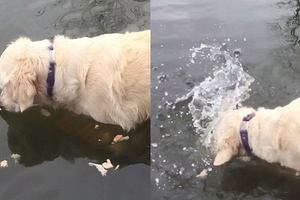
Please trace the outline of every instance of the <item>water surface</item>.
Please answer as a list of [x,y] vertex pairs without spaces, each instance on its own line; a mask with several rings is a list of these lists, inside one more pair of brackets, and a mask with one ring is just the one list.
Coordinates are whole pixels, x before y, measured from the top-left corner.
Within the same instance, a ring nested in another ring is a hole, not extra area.
[[[101,124],[85,116],[79,116],[63,111],[57,111],[47,108],[52,115],[48,117],[41,115],[41,108],[36,107],[28,110],[22,114],[14,114],[4,111],[0,111],[0,161],[7,159],[9,167],[0,169],[0,199],[7,200],[31,200],[50,199],[62,200],[71,199],[75,200],[90,199],[149,199],[150,194],[149,187],[150,174],[149,169],[149,159],[150,121],[147,122],[128,134],[131,139],[112,145],[110,144],[116,134],[126,134],[120,127]],[[15,1],[3,0],[0,4],[0,18],[1,22],[0,31],[1,38],[0,43],[0,53],[4,50],[8,43],[20,36],[27,36],[33,40],[50,39],[57,34],[63,34],[71,37],[94,36],[107,33],[144,30],[150,28],[150,2],[130,0],[123,1],[107,0],[102,1],[94,0],[87,1],[83,0],[59,0],[43,1],[33,0]],[[108,157],[115,166],[120,165],[120,169],[107,171],[107,177],[102,177],[95,167],[88,166],[88,162],[103,163]],[[16,164],[11,157],[12,152],[21,155],[20,163]],[[94,128],[98,124],[98,129]]]
[[176,0],[174,1],[151,1],[152,56],[152,116],[151,137],[152,145],[151,186],[152,199],[273,199],[298,199],[300,180],[292,172],[277,165],[271,165],[254,157],[250,163],[245,163],[236,159],[224,166],[212,169],[206,180],[197,180],[195,176],[210,165],[212,158],[209,151],[199,143],[200,134],[196,132],[188,106],[190,99],[174,106],[176,99],[186,94],[212,74],[214,67],[210,61],[198,60],[194,63],[191,62],[191,48],[200,47],[201,43],[220,46],[225,43],[231,52],[240,48],[242,53],[240,60],[243,66],[243,70],[256,80],[251,85],[250,98],[242,104],[255,107],[262,106],[272,108],[286,104],[298,97],[300,68],[299,63],[299,13],[300,3],[296,1],[207,1],[190,0],[184,1]]

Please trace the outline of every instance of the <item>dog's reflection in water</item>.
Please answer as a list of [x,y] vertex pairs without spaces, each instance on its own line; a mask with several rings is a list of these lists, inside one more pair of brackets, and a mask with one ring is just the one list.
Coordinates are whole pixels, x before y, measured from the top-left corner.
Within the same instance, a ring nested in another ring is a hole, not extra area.
[[295,175],[295,171],[288,168],[283,167],[278,164],[270,164],[265,161],[261,160],[257,158],[253,157],[251,162],[246,163],[241,161],[232,163],[228,166],[224,167],[224,171],[217,194],[221,198],[232,195],[241,199],[289,199],[293,200],[299,199],[300,191],[300,177]]
[[[10,113],[6,111],[1,111],[0,115],[8,124],[8,143],[9,147],[12,152],[21,156],[19,163],[26,166],[32,166],[37,165],[46,161],[51,161],[58,157],[61,157],[72,162],[77,158],[87,158],[97,162],[102,163],[109,159],[121,167],[138,163],[150,164],[150,122],[149,120],[139,126],[134,130],[127,133],[120,127],[112,125],[101,124],[88,117],[81,116],[77,116],[65,111],[54,111],[47,108],[52,115],[46,117],[42,115],[40,107],[34,107],[21,114]],[[128,140],[119,142],[112,144],[113,139],[117,135],[129,136]]]

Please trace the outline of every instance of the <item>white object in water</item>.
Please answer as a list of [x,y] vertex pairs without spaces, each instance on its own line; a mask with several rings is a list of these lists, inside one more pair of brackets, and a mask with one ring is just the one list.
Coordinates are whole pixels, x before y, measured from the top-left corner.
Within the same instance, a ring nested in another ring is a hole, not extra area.
[[41,109],[41,112],[43,116],[47,117],[51,116],[51,113],[48,111],[44,109]]
[[204,169],[201,173],[200,171],[200,175],[199,173],[196,177],[200,179],[205,179],[206,178],[208,174],[207,173],[207,169]]
[[153,147],[157,147],[159,145],[156,143],[151,143],[152,148]]
[[88,164],[89,166],[93,166],[96,167],[101,174],[102,176],[106,176],[107,172],[107,170],[100,164],[93,163],[89,162]]
[[114,167],[111,162],[110,159],[107,159],[106,162],[105,161],[102,165],[105,169],[109,169]]
[[250,156],[240,156],[239,159],[245,162],[249,162],[251,160]]
[[129,136],[124,136],[118,141],[122,141],[130,139],[129,138]]
[[95,129],[99,129],[99,125],[97,123],[94,128]]
[[118,164],[115,168],[116,171],[119,167],[119,166]]
[[19,163],[21,156],[18,154],[12,154],[11,157],[12,158],[15,160],[15,163]]
[[0,162],[0,166],[1,168],[8,167],[8,163],[7,160],[4,160]]

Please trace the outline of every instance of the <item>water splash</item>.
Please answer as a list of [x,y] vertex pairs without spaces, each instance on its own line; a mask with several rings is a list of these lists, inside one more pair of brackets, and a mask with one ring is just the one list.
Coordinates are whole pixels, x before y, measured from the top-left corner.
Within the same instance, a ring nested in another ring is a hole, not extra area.
[[[201,138],[201,142],[205,147],[210,147],[212,140],[212,132],[216,124],[219,115],[222,113],[240,106],[242,102],[249,98],[250,85],[255,79],[244,71],[242,65],[239,60],[240,54],[240,50],[236,50],[231,54],[224,43],[223,46],[216,46],[201,44],[200,48],[192,48],[191,63],[195,63],[195,61],[200,55],[200,59],[208,59],[211,61],[217,61],[217,65],[213,69],[213,77],[209,76],[197,86],[194,87],[189,93],[182,97],[177,99],[175,103],[192,98],[188,106],[193,119],[193,125],[196,129],[196,132],[200,134]],[[208,50],[209,54],[205,54],[206,50]]]

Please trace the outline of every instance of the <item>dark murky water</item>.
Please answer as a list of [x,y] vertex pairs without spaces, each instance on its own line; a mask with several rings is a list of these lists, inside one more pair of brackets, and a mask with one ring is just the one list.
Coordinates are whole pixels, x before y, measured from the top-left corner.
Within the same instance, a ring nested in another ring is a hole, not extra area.
[[300,1],[278,1],[274,0],[246,1],[187,0],[151,1],[152,57],[152,142],[151,187],[152,199],[170,199],[174,200],[193,199],[299,199],[300,193],[299,189],[300,179],[292,172],[277,165],[271,165],[265,162],[254,158],[250,163],[244,163],[236,159],[224,166],[212,169],[206,180],[199,180],[194,177],[207,166],[204,160],[210,160],[209,152],[196,142],[200,136],[194,130],[191,116],[188,112],[187,101],[181,103],[172,110],[172,105],[177,98],[184,95],[211,74],[214,67],[204,62],[191,64],[190,59],[191,53],[189,49],[193,47],[199,47],[201,43],[210,45],[226,43],[231,51],[240,48],[242,52],[241,62],[244,69],[256,80],[251,86],[250,98],[243,104],[256,107],[263,106],[271,108],[288,103],[299,96],[300,76],[299,15]]
[[[147,122],[128,134],[131,139],[112,145],[110,144],[116,134],[125,134],[120,127],[100,124],[87,117],[74,115],[63,111],[54,112],[50,109],[51,116],[47,117],[43,116],[40,108],[33,108],[22,114],[13,114],[3,111],[1,112],[0,129],[0,161],[7,159],[9,167],[0,169],[0,200],[36,200],[45,199],[54,200],[79,199],[149,199],[150,194],[149,187],[149,159],[150,121]],[[124,0],[120,1],[110,0],[61,0],[45,1],[31,0],[15,1],[3,0],[0,4],[0,37],[0,53],[4,50],[7,43],[21,35],[29,37],[33,40],[51,38],[57,34],[64,34],[72,37],[91,36],[115,32],[136,31],[150,28],[150,1]],[[88,166],[88,162],[103,163],[108,157],[115,166],[120,165],[119,170],[109,170],[106,177],[102,177],[95,167]],[[21,155],[20,164],[15,164],[14,160],[10,157],[13,152]],[[94,128],[97,123],[99,125],[98,130]]]

